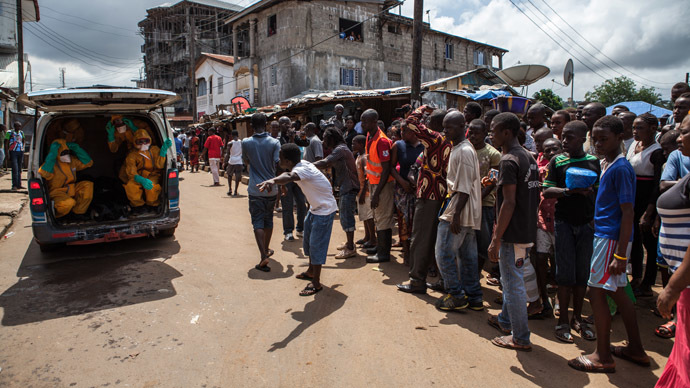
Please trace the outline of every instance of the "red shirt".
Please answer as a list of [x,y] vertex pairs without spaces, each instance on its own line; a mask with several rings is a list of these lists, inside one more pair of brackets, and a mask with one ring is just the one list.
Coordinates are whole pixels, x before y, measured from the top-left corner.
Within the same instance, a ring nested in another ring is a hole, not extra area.
[[204,146],[208,151],[208,155],[209,159],[217,159],[221,158],[221,149],[224,145],[222,139],[217,135],[212,135],[206,139]]

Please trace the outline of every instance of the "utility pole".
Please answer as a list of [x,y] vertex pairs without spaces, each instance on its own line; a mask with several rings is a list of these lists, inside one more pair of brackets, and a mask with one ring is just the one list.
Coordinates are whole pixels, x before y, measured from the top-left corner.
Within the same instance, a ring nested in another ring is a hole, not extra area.
[[190,16],[191,10],[188,6],[187,11],[187,18],[189,37],[188,43],[189,55],[189,92],[190,100],[189,102],[191,106],[193,121],[196,122],[198,118],[197,117],[196,95],[195,88],[195,76],[194,72],[195,58],[195,21],[194,16]]
[[414,7],[413,38],[412,61],[411,101],[411,105],[415,108],[421,105],[421,72],[422,58],[423,16],[423,0],[414,0]]
[[60,79],[61,87],[64,88],[65,88],[65,68],[59,68],[60,75]]
[[[24,93],[24,58],[23,39],[22,0],[16,0],[17,17],[16,24],[16,32],[18,52],[17,51],[18,77],[18,94],[20,95]],[[21,111],[23,107],[19,104],[17,104],[17,109]]]
[[689,83],[690,83],[690,73],[686,73],[686,77],[685,79],[686,84]]

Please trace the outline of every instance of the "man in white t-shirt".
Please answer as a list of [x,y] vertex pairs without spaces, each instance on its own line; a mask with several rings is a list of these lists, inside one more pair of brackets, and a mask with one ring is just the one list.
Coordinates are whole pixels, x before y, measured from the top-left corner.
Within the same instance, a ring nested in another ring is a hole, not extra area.
[[311,206],[304,221],[303,251],[309,257],[310,261],[308,270],[296,276],[299,279],[312,281],[300,292],[300,296],[311,296],[322,290],[320,279],[321,267],[325,264],[334,218],[338,207],[332,192],[332,186],[323,173],[316,168],[311,162],[301,159],[301,153],[299,147],[293,143],[283,144],[280,153],[280,167],[287,171],[279,176],[256,185],[261,192],[266,190],[270,193],[274,184],[283,185],[294,181],[300,188]]
[[442,208],[438,227],[436,243],[436,261],[444,281],[445,295],[436,302],[436,308],[445,311],[457,311],[469,307],[475,311],[483,310],[482,292],[479,284],[478,255],[475,230],[481,230],[482,203],[479,164],[476,152],[470,141],[465,138],[465,119],[461,112],[449,112],[443,120],[444,134],[454,144],[449,158],[447,180],[447,201]]
[[[237,130],[232,130],[232,140],[227,144],[224,164],[226,170],[229,186],[227,194],[229,197],[230,195],[237,196],[238,194],[238,189],[242,176],[243,165],[241,141],[238,140],[239,135]],[[235,185],[234,194],[232,191],[232,186],[233,176],[235,179]]]

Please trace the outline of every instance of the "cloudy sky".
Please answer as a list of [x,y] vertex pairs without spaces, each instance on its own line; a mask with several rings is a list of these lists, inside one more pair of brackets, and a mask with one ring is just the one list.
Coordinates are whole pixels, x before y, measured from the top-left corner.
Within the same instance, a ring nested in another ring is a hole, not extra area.
[[[424,7],[429,13],[432,28],[508,49],[509,53],[504,56],[504,68],[517,64],[543,64],[552,70],[546,78],[530,86],[529,95],[542,88],[551,88],[564,99],[570,96],[570,87],[562,87],[564,63],[571,57],[575,63],[575,99],[582,99],[585,92],[607,79],[626,74],[640,85],[656,87],[664,99],[669,99],[671,84],[683,80],[690,67],[690,29],[684,27],[690,18],[690,10],[683,1],[665,0],[583,0],[576,2],[569,0],[425,0]],[[140,47],[144,40],[137,35],[137,23],[146,17],[146,9],[159,5],[166,0],[110,0],[104,1],[82,0],[40,0],[41,22],[27,23],[25,29],[25,50],[29,55],[33,70],[34,90],[59,86],[59,68],[65,68],[66,86],[80,86],[98,83],[116,85],[132,85],[130,80],[138,78],[142,68]],[[412,16],[413,0],[407,0],[402,7],[403,15]],[[13,6],[15,0],[0,0],[5,10]],[[234,0],[243,7],[257,0]]]

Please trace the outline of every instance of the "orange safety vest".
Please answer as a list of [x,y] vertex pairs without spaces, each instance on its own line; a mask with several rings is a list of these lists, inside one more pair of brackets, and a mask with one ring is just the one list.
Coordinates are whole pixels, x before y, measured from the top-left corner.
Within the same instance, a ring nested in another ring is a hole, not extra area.
[[[373,140],[372,139],[367,149],[367,155],[366,172],[367,178],[370,184],[379,184],[383,167],[377,151],[379,142],[384,139],[389,140],[389,138],[379,129]],[[389,175],[387,183],[393,180],[392,175]]]

